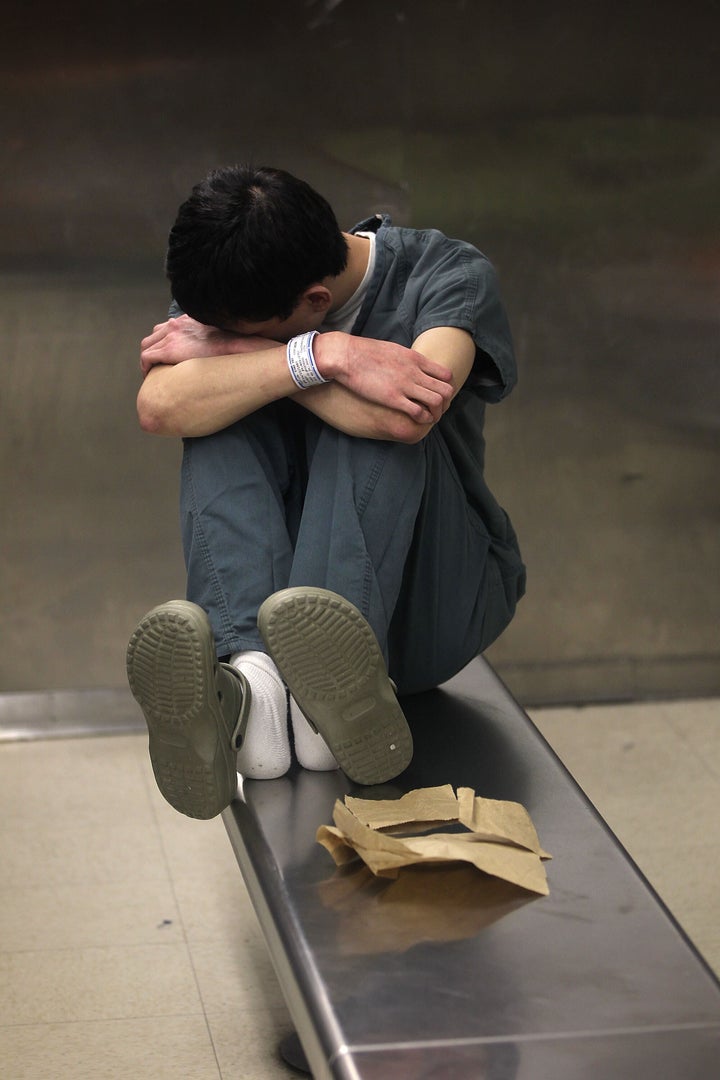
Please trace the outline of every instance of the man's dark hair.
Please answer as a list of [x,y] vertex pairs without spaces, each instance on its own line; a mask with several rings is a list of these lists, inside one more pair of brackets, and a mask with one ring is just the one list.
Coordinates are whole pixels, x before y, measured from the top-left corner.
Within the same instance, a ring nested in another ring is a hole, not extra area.
[[197,185],[180,208],[169,238],[166,267],[174,300],[186,314],[207,325],[231,328],[234,320],[261,321],[275,317],[288,318],[307,286],[341,273],[347,265],[347,245],[329,203],[307,184],[284,171],[267,167],[231,166],[213,171]]

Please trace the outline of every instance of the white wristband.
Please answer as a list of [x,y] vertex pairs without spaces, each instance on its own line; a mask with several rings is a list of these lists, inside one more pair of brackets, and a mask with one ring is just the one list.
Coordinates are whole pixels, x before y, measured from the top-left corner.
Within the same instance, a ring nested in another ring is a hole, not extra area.
[[318,332],[314,330],[294,337],[288,341],[286,353],[288,366],[291,376],[298,387],[302,389],[328,382],[318,371],[313,353],[312,342]]

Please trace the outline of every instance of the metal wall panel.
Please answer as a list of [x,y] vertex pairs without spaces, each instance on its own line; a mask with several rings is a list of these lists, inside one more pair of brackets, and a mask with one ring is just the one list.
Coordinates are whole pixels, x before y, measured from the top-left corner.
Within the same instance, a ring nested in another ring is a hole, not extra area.
[[0,312],[3,327],[2,452],[0,475],[3,496],[0,690],[123,686],[125,640],[143,610],[184,590],[176,511],[178,444],[141,435],[134,420],[138,341],[167,308],[162,258],[167,230],[190,185],[214,165],[249,158],[295,170],[328,195],[344,225],[382,208],[400,223],[438,227],[476,242],[497,264],[516,339],[522,379],[516,394],[488,417],[490,480],[516,523],[529,569],[529,591],[512,626],[489,657],[524,702],[714,693],[720,689],[718,527],[720,123],[718,116],[718,4],[688,3],[680,14],[668,4],[557,4],[530,12],[520,1],[482,4],[340,0],[255,4],[132,3],[116,10],[72,1],[62,8],[31,0],[8,15],[2,38],[2,171],[0,175]]

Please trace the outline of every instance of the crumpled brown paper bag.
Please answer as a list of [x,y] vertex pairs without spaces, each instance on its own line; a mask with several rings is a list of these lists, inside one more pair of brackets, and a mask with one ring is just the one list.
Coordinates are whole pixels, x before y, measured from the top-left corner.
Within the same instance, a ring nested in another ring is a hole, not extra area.
[[[376,801],[346,797],[344,803],[336,801],[333,813],[334,826],[320,826],[316,839],[329,851],[337,865],[341,866],[359,857],[376,876],[395,878],[402,867],[423,863],[465,862],[488,874],[540,895],[549,893],[543,861],[552,857],[542,849],[529,814],[519,803],[481,798],[471,788],[459,788],[456,794],[450,784],[441,787],[417,789],[396,800]],[[387,829],[402,830],[402,835],[392,835]],[[467,831],[457,831],[457,825],[464,826]],[[442,831],[443,824],[454,831]]]

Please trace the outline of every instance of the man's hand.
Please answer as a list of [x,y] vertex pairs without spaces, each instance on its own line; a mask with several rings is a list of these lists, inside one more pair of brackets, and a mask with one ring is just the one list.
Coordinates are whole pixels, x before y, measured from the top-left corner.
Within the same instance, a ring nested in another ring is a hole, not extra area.
[[238,335],[202,324],[186,315],[182,315],[155,326],[152,333],[142,340],[140,359],[143,375],[147,375],[150,369],[158,364],[173,365],[192,359],[211,356],[232,355],[276,347],[277,343],[264,338]]
[[[319,370],[331,382],[296,393],[295,399],[325,422],[352,436],[412,443],[422,441],[447,409],[453,397],[465,383],[473,364],[476,350],[470,333],[454,327],[436,327],[423,332],[409,349],[396,344],[331,332],[319,335],[312,343]],[[394,373],[399,373],[399,383],[394,382]],[[344,363],[353,369],[346,373]],[[331,346],[323,356],[326,343]]]
[[418,425],[437,422],[450,404],[455,390],[452,370],[417,351],[394,343],[333,332],[315,337],[314,352],[319,371],[326,378],[334,380],[364,400],[403,413]]

